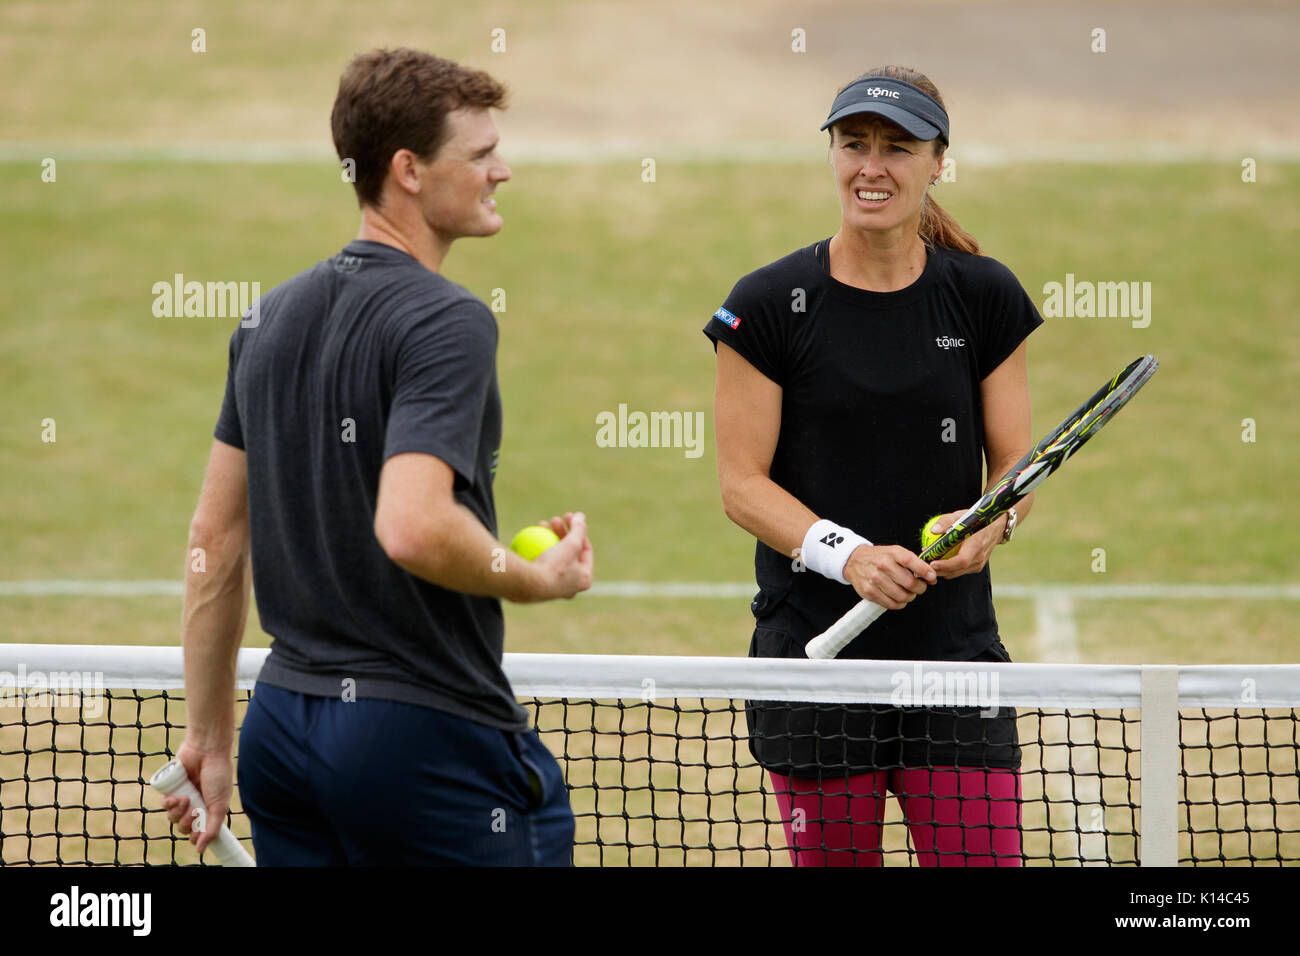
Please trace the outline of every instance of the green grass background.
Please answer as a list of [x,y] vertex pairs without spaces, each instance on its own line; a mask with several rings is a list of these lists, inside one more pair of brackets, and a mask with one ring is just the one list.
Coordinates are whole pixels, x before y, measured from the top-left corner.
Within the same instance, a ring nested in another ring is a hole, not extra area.
[[[1298,167],[1265,167],[1257,183],[1245,185],[1232,165],[964,167],[939,193],[955,216],[1043,303],[1042,285],[1073,272],[1078,279],[1150,281],[1153,321],[1143,330],[1115,317],[1050,319],[1029,341],[1035,434],[1048,429],[1109,373],[1145,351],[1161,358],[1161,372],[1124,414],[1046,487],[1015,545],[995,553],[995,581],[1036,584],[1137,582],[1272,583],[1294,581],[1297,532],[1288,517],[1300,431],[1300,343],[1295,334]],[[546,514],[580,507],[590,516],[599,580],[745,581],[752,575],[752,540],[721,514],[712,425],[713,354],[700,328],[740,275],[837,228],[838,206],[823,168],[796,164],[660,163],[655,183],[644,183],[637,164],[522,164],[499,194],[507,226],[498,237],[457,243],[444,272],[486,299],[504,289],[499,360],[506,421],[496,492],[503,535]],[[259,281],[265,290],[335,251],[355,233],[358,218],[350,191],[331,164],[244,165],[66,161],[46,184],[34,163],[4,163],[2,252],[8,268],[0,343],[0,495],[4,528],[0,578],[177,579],[224,382],[230,320],[153,317],[151,285],[178,272],[195,279]],[[1284,602],[1085,602],[1077,606],[1084,660],[1200,663],[1294,661],[1295,604]],[[509,608],[509,649],[554,652],[744,654],[750,617],[744,599],[635,600],[584,596],[568,604]],[[179,600],[161,598],[2,597],[0,637],[12,641],[172,643],[178,639]],[[596,415],[624,403],[631,409],[705,411],[705,454],[692,460],[679,449],[609,449],[595,445]],[[1017,659],[1038,660],[1031,604],[1005,599],[999,608],[1005,640]],[[45,418],[57,422],[57,443],[40,441]],[[1256,420],[1256,442],[1241,441],[1245,418]],[[252,614],[248,642],[266,643]],[[1097,548],[1105,550],[1105,573],[1092,570]]]

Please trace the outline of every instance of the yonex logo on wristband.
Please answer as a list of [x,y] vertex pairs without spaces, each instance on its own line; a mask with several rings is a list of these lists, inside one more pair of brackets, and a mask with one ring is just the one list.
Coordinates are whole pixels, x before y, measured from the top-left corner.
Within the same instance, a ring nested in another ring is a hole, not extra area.
[[737,329],[741,321],[738,317],[724,308],[719,308],[713,316],[727,325],[733,330]]
[[847,584],[843,570],[850,556],[861,545],[870,545],[869,541],[848,528],[837,525],[826,519],[819,519],[805,533],[799,557],[806,568],[842,584]]
[[963,338],[958,338],[944,336],[935,338],[937,347],[944,349],[959,348],[966,346],[966,340]]

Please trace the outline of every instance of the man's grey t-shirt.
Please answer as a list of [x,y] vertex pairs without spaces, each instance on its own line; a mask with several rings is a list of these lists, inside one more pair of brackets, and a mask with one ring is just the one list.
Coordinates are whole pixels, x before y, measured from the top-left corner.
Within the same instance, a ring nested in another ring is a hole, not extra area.
[[529,726],[501,668],[504,632],[500,601],[446,590],[403,571],[382,549],[373,532],[380,470],[389,456],[412,452],[434,455],[455,470],[454,496],[496,536],[493,483],[503,418],[495,368],[497,328],[492,312],[472,294],[389,245],[356,239],[333,257],[271,290],[231,337],[227,389],[214,437],[246,452],[254,587],[262,628],[275,639],[259,681],[312,695],[387,699],[427,706],[510,731]]

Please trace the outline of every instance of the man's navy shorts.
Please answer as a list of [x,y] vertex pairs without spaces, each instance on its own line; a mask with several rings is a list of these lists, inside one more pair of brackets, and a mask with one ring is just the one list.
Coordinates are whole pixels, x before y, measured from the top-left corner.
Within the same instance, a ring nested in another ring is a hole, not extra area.
[[237,764],[240,798],[250,820],[258,866],[397,865],[568,866],[572,861],[574,819],[560,766],[534,730],[511,733],[426,707],[393,701],[366,699],[354,701],[307,695],[258,682],[242,726]]

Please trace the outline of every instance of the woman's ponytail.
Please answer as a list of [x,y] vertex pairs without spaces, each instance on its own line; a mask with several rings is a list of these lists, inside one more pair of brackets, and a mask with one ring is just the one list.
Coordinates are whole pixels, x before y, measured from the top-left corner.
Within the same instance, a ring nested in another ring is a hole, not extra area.
[[944,246],[959,251],[977,255],[981,254],[979,243],[974,237],[962,228],[950,214],[927,194],[922,204],[919,231],[921,238],[928,243]]

